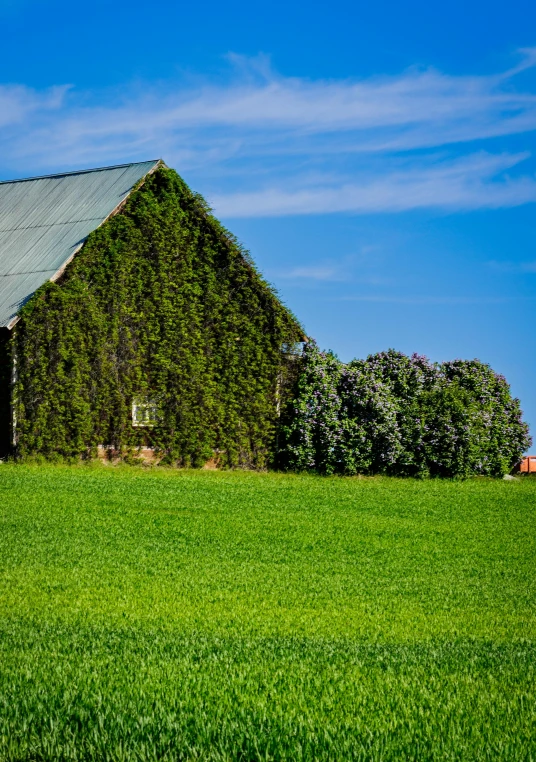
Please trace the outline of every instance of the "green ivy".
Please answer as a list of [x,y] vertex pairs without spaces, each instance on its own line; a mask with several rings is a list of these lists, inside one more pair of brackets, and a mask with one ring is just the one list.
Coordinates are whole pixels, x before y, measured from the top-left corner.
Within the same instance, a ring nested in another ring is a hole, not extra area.
[[[174,171],[161,167],[133,192],[122,211],[92,233],[59,282],[45,284],[27,303],[13,332],[19,373],[15,389],[19,457],[33,454],[95,457],[97,444],[107,445],[130,457],[142,446],[154,446],[167,462],[199,466],[216,453],[221,466],[267,467],[274,459],[278,408],[290,385],[294,365],[281,350],[303,339],[303,332],[295,317],[281,304],[272,288],[261,278],[247,253],[213,216],[202,198],[192,192]],[[143,396],[157,402],[160,415],[154,428],[133,428],[131,416],[132,400]]]

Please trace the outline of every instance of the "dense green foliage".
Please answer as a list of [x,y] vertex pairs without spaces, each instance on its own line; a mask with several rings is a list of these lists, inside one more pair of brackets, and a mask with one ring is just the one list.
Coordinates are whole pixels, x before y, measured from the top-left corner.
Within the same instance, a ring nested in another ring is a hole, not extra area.
[[305,347],[294,399],[290,401],[282,422],[280,463],[289,470],[310,470],[322,473],[463,477],[473,474],[498,476],[508,473],[519,461],[531,442],[527,424],[523,422],[519,400],[512,397],[506,380],[478,360],[432,364],[425,356],[414,355],[410,357],[391,349],[345,365],[331,354],[320,352],[313,341]]
[[1,466],[0,474],[0,759],[7,760],[291,760],[528,760],[536,757],[536,553],[536,480],[500,481],[477,478],[463,482],[380,478],[335,478],[229,471],[217,472],[83,466],[71,467]]
[[[123,210],[91,234],[59,283],[48,283],[22,308],[22,319],[14,329],[19,376],[16,388],[18,455],[75,456],[94,454],[98,444],[110,445],[120,452],[134,452],[141,444],[156,447],[170,463],[201,465],[217,451],[221,464],[264,468],[273,455],[278,396],[285,393],[288,364],[280,348],[302,339],[301,328],[264,281],[237,242],[210,214],[204,202],[171,170],[161,167],[130,196]],[[132,427],[131,406],[137,397],[155,402],[159,411],[158,425],[151,429]]]

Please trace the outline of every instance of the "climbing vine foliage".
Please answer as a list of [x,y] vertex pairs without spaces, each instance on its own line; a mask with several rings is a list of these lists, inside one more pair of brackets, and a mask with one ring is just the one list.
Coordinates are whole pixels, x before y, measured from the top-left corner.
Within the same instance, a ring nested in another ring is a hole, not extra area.
[[[303,339],[301,326],[259,274],[239,243],[214,219],[202,198],[192,192],[174,171],[161,167],[133,192],[123,210],[93,232],[59,283],[48,283],[25,305],[13,336],[18,375],[14,393],[19,457],[34,454],[93,457],[99,444],[133,456],[141,446],[153,446],[167,462],[198,466],[214,456],[221,465],[263,468],[273,461],[278,411],[291,381],[294,365],[282,349]],[[132,425],[132,400],[149,400],[158,417],[150,427]]]
[[519,401],[511,396],[506,379],[478,360],[457,360],[438,365],[416,354],[410,357],[391,349],[345,365],[331,354],[320,351],[313,341],[306,345],[293,399],[289,404],[282,420],[280,462],[283,467],[293,470],[307,470],[324,473],[462,477],[474,474],[498,476],[509,472],[531,443],[527,425],[523,422]]

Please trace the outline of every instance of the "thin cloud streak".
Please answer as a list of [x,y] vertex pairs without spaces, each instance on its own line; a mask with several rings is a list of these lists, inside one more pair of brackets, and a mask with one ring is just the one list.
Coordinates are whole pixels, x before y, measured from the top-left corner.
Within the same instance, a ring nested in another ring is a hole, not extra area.
[[21,85],[0,85],[0,130],[4,129],[13,125],[20,125],[36,116],[43,115],[51,111],[57,112],[65,102],[65,97],[70,86],[52,87],[42,92],[38,92]]
[[[520,297],[487,297],[443,296],[413,296],[405,297],[373,295],[359,295],[355,296],[346,296],[340,297],[335,301],[355,301],[377,303],[388,303],[410,305],[454,305],[501,304],[517,301],[519,301]],[[534,301],[536,298],[526,297],[527,300]]]
[[521,273],[529,273],[531,274],[536,273],[536,261],[513,262],[509,261],[494,261],[494,260],[487,263],[488,267],[498,272],[518,274]]
[[279,279],[301,280],[326,281],[343,281],[347,279],[339,267],[333,266],[312,265],[314,266],[308,266],[296,267],[286,271],[278,272]]
[[218,214],[227,217],[275,216],[297,214],[400,212],[418,208],[464,209],[495,208],[535,202],[536,178],[528,171],[520,173],[518,165],[531,158],[529,153],[490,153],[481,142],[536,131],[536,92],[516,88],[515,76],[536,66],[536,47],[522,51],[519,64],[495,75],[451,76],[432,69],[412,68],[396,76],[351,80],[309,80],[282,76],[274,72],[265,56],[254,60],[230,55],[233,71],[224,85],[205,82],[157,85],[111,93],[80,93],[68,85],[37,91],[22,85],[0,85],[0,141],[4,172],[15,174],[54,171],[143,159],[157,154],[192,180],[208,197]]
[[387,175],[379,179],[371,178],[360,185],[347,183],[336,187],[304,188],[292,191],[271,188],[254,193],[230,194],[210,199],[217,213],[225,217],[281,216],[340,212],[365,213],[400,212],[423,208],[452,210],[509,207],[536,201],[536,179],[529,177],[496,181],[496,176],[523,160],[527,155],[495,155],[479,154],[432,167]]
[[[361,81],[344,80],[316,81],[280,76],[264,66],[260,75],[254,61],[249,66],[245,59],[234,78],[223,86],[148,87],[118,99],[115,93],[97,95],[96,101],[113,100],[113,105],[86,105],[93,97],[64,86],[42,93],[20,86],[10,90],[10,101],[2,113],[33,113],[35,118],[14,146],[20,155],[41,156],[47,161],[47,153],[64,150],[75,159],[77,148],[84,157],[89,149],[95,152],[109,151],[112,147],[135,151],[159,142],[179,144],[181,135],[189,136],[188,144],[194,154],[199,149],[192,131],[202,131],[201,141],[214,131],[229,153],[246,153],[251,139],[257,151],[263,142],[287,146],[299,152],[303,139],[336,133],[343,138],[342,151],[376,152],[438,146],[453,142],[464,142],[536,129],[536,93],[516,92],[510,80],[521,71],[536,65],[536,49],[527,49],[520,65],[501,74],[484,76],[449,76],[431,69],[411,69],[396,77],[375,77]],[[34,138],[48,139],[47,143],[35,144]]]

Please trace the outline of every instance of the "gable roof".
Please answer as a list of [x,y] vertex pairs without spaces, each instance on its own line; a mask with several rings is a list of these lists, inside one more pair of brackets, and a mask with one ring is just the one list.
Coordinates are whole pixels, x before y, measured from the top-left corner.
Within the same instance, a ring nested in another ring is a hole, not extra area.
[[0,182],[0,326],[12,328],[17,321],[17,313],[39,287],[48,280],[56,280],[83,244],[89,234],[99,226],[122,205],[137,183],[160,164],[160,160],[143,162],[20,180]]

